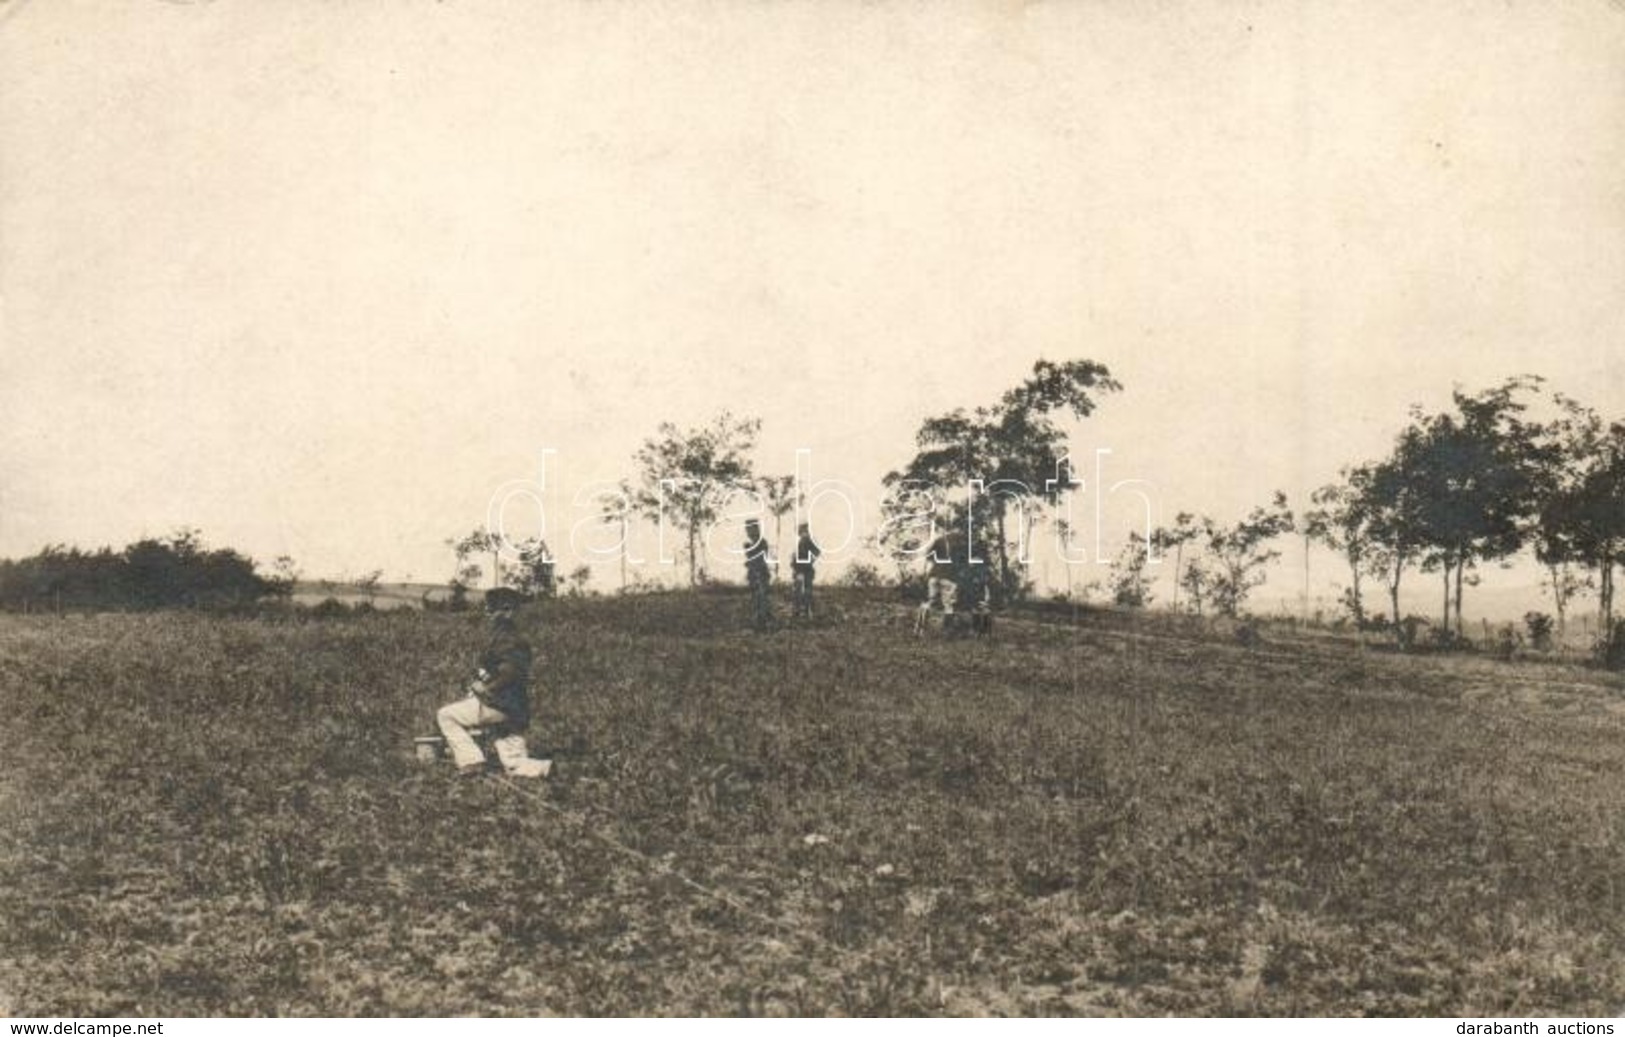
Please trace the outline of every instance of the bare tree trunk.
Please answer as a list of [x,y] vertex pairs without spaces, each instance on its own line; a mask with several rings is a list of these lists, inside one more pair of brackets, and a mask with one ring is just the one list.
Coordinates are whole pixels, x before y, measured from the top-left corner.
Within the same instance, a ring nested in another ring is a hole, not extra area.
[[1311,539],[1307,532],[1304,537],[1305,553],[1305,568],[1302,610],[1301,620],[1306,624],[1309,616],[1310,584],[1310,553]]
[[[1038,520],[1036,513],[1033,509],[1023,507],[1022,514],[1023,532],[1019,547],[1026,547],[1032,544],[1033,530]],[[1018,565],[1024,560],[1018,550]],[[1048,582],[1046,569],[1046,587]]]
[[1564,592],[1566,582],[1558,564],[1548,564],[1549,579],[1553,592],[1557,623],[1557,643],[1560,651],[1566,640],[1566,601]]
[[782,513],[774,509],[775,529],[775,537],[774,544],[776,548],[772,557],[775,580],[779,571],[781,557],[783,553],[782,524]]
[[1176,559],[1173,574],[1174,578],[1173,582],[1172,611],[1177,614],[1179,601],[1180,579],[1181,561],[1183,542],[1176,542]]
[[[1010,585],[1010,575],[1006,539],[1005,510],[1001,502],[995,501],[995,508],[1000,566],[1000,584],[1001,596],[999,600],[1003,600],[1002,595],[1008,592]],[[974,552],[974,546],[970,545],[968,549]]]
[[1612,636],[1613,604],[1613,595],[1614,585],[1613,578],[1614,558],[1612,550],[1604,550],[1601,560],[1601,577],[1599,585],[1599,616],[1601,628],[1599,635],[1605,645]]
[[1399,605],[1399,592],[1403,571],[1403,556],[1396,552],[1392,576],[1388,579],[1388,584],[1391,606],[1393,623],[1397,631],[1401,619]]
[[1465,564],[1464,559],[1458,559],[1456,567],[1455,603],[1456,631],[1459,637],[1464,635],[1464,631],[1462,615],[1462,597],[1463,575]]
[[1363,607],[1360,558],[1353,555],[1350,559],[1351,573],[1351,589],[1352,599],[1351,603],[1357,628],[1363,628],[1366,622]]
[[1443,608],[1442,623],[1444,631],[1448,634],[1450,627],[1450,610],[1451,600],[1450,591],[1451,561],[1446,553],[1443,564]]
[[1614,637],[1614,566],[1615,562],[1614,553],[1609,550],[1609,630],[1607,636]]

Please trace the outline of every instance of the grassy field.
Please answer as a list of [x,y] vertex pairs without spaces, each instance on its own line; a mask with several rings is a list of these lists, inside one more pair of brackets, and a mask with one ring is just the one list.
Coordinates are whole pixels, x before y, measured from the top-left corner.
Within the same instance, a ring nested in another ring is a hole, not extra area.
[[818,626],[751,636],[741,595],[561,601],[524,621],[540,653],[537,741],[559,761],[556,777],[527,796],[495,779],[456,780],[449,764],[418,764],[410,743],[464,680],[483,633],[474,618],[405,610],[324,621],[183,616],[0,617],[0,716],[8,758],[0,782],[0,1012],[24,1015],[1275,1014],[1607,1014],[1625,1007],[1625,910],[1619,891],[1625,842],[1625,698],[1617,676],[1468,657],[1407,657],[1275,632],[1250,649],[1167,620],[1100,614],[1005,620],[993,642],[915,640],[901,606],[870,598],[834,598]]

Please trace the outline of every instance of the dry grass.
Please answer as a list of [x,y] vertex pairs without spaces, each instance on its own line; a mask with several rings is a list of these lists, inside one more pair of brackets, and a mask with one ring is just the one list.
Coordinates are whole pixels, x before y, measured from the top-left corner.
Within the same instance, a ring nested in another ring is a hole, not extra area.
[[[742,597],[659,595],[630,600],[559,602],[533,627],[542,662],[539,733],[561,764],[543,809],[496,782],[462,782],[411,759],[411,741],[464,676],[481,633],[467,618],[400,612],[324,622],[184,616],[0,617],[0,708],[10,760],[0,779],[0,1003],[23,1015],[1258,1014],[1606,1014],[1625,1004],[1618,863],[1625,848],[1625,723],[1618,680],[1578,670],[1398,656],[1271,637],[1253,651],[1161,624],[1085,615],[1080,624],[1004,621],[995,642],[913,640],[899,608],[860,596],[839,599],[836,619],[759,638],[744,632]],[[588,836],[598,831],[753,905],[748,917]]]

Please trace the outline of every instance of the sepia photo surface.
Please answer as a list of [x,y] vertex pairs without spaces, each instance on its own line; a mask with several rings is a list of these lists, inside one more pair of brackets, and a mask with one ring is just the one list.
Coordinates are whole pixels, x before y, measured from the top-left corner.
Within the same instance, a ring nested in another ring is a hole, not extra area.
[[1619,861],[1625,846],[1625,634],[1612,598],[1625,542],[1625,10],[1619,2],[667,2],[0,1],[0,731],[0,1013],[21,1017],[358,1016],[1606,1016],[1625,1008]]

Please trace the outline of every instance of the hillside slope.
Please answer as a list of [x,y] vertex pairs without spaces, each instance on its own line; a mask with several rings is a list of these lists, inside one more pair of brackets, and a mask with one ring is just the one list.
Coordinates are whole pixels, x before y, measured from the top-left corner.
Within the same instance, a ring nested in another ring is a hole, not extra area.
[[1077,623],[1007,620],[990,642],[914,638],[903,608],[865,597],[829,597],[818,625],[750,636],[741,595],[670,595],[558,603],[524,620],[540,654],[537,738],[559,761],[555,780],[525,790],[414,761],[410,743],[465,678],[481,633],[473,617],[403,611],[324,621],[163,616],[0,617],[0,710],[13,759],[0,778],[0,1009],[24,1015],[1261,1014],[1607,1014],[1625,1004],[1617,862],[1625,848],[1625,718],[1618,679],[1573,669],[1395,656],[1327,641],[1240,646],[1157,621],[1082,613]]

